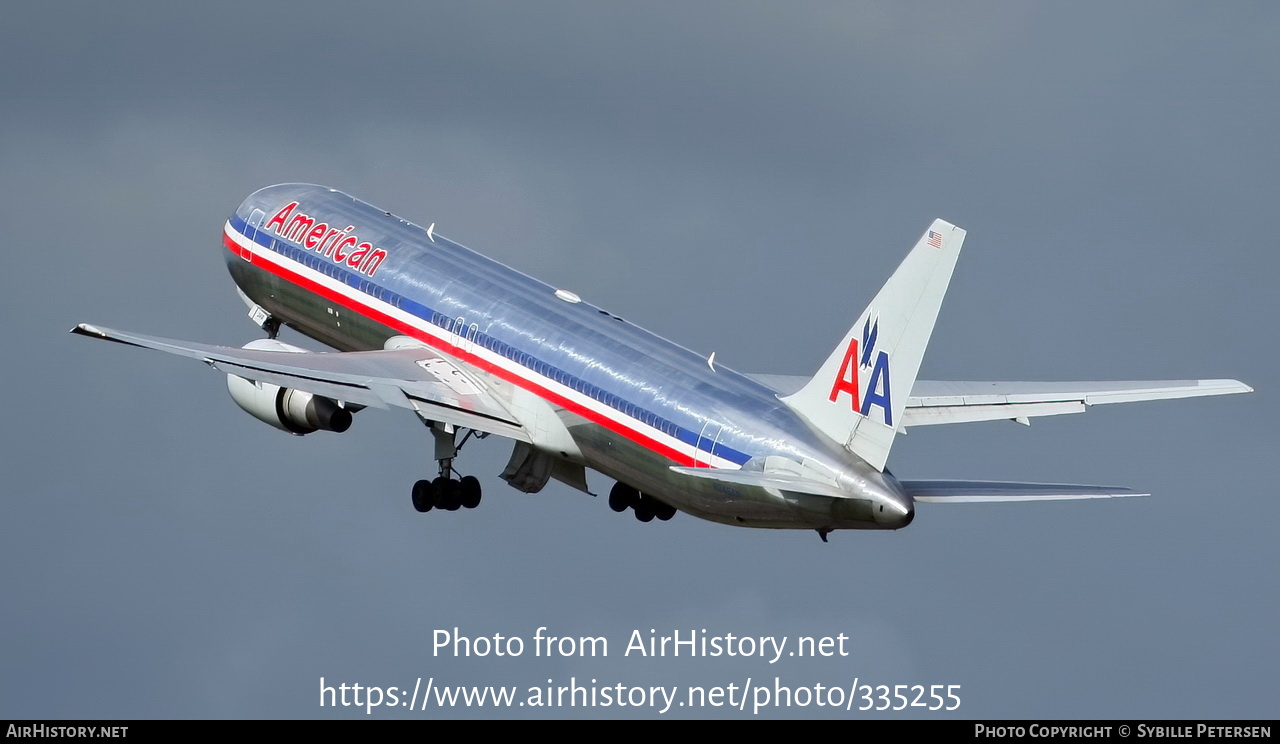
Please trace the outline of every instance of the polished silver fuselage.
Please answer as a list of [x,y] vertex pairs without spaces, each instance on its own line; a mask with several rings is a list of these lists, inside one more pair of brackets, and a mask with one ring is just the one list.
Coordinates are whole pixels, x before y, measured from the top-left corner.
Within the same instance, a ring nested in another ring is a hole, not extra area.
[[[501,397],[535,396],[557,420],[550,426],[573,440],[562,447],[554,435],[533,443],[572,463],[595,470],[702,518],[741,526],[820,529],[897,528],[909,524],[914,512],[891,475],[879,472],[812,427],[778,399],[775,390],[600,309],[464,247],[440,235],[342,193],[314,185],[288,184],[264,188],[246,199],[227,223],[223,245],[229,270],[243,293],[281,322],[342,352],[381,349],[394,337],[408,336],[445,353]],[[763,469],[777,462],[831,479],[848,497],[833,498],[692,477],[671,470],[671,466]],[[236,247],[232,232],[267,250],[255,262]],[[878,509],[886,498],[906,506],[906,514]],[[356,242],[323,239],[335,230],[357,238]],[[357,245],[370,246],[362,260],[353,260]],[[304,214],[303,232],[291,221]],[[287,204],[297,205],[276,222]],[[384,253],[371,262],[373,248]],[[335,283],[354,291],[334,291]],[[546,420],[529,424],[547,429]]]

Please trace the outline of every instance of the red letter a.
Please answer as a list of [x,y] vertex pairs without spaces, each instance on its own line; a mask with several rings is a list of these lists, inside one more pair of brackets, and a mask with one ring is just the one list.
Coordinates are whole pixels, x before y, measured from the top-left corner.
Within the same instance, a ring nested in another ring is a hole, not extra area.
[[847,392],[851,397],[851,410],[858,413],[861,408],[858,386],[858,341],[855,337],[850,342],[839,372],[834,382],[829,398],[831,402],[836,402],[840,392]]

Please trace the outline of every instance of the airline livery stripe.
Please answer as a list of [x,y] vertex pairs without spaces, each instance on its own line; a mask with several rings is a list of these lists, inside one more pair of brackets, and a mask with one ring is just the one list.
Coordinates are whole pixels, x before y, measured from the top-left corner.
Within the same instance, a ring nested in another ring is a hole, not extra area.
[[[467,343],[469,348],[480,339],[492,341],[512,352],[507,354],[479,343],[476,350],[494,357],[490,362],[506,366],[509,372],[535,376],[527,380],[547,392],[554,393],[557,389],[578,405],[569,407],[580,413],[579,407],[584,406],[606,416],[614,417],[617,425],[634,428],[635,435],[654,439],[661,446],[683,452],[682,445],[699,454],[695,464],[732,468],[738,468],[751,457],[718,441],[710,441],[698,434],[633,403],[626,401],[537,358],[481,333]],[[334,289],[360,305],[376,312],[381,304],[392,314],[433,335],[451,348],[460,349],[451,339],[460,338],[450,330],[455,319],[439,313],[407,297],[393,293],[367,279],[316,258],[323,271],[308,265],[298,258],[315,257],[301,246],[269,235],[255,228],[255,238],[248,237],[246,228],[251,229],[242,219],[234,215],[229,222],[232,234],[240,241],[263,249],[296,266],[304,276],[311,274],[320,284],[331,283]],[[554,380],[550,372],[562,372],[569,380]],[[442,324],[431,321],[436,315],[448,322]],[[620,431],[614,426],[609,428],[634,439],[630,433]],[[570,386],[570,382],[581,384],[585,390]],[[330,271],[338,273],[340,277],[330,275]]]
[[[238,256],[244,250],[253,251],[254,265],[397,332],[418,339],[437,349],[545,398],[680,464],[723,467],[738,468],[749,456],[717,442],[712,453],[698,445],[699,456],[693,457],[694,443],[711,445],[696,434],[673,424],[678,436],[671,435],[601,403],[594,398],[553,380],[547,379],[518,363],[478,345],[475,351],[466,350],[450,340],[455,335],[440,328],[419,314],[370,297],[358,288],[361,283],[383,289],[364,277],[348,276],[355,285],[332,278],[273,250],[235,229],[238,225],[228,222],[224,234],[224,245]],[[370,301],[385,306],[386,311],[374,306]],[[286,266],[285,262],[297,265],[297,270]],[[430,315],[431,309],[418,305]],[[639,428],[651,429],[652,434]]]

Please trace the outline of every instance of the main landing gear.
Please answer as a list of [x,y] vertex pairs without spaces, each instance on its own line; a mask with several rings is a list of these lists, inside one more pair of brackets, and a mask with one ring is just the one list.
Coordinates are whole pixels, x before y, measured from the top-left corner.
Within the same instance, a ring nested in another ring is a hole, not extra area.
[[616,512],[622,512],[629,508],[633,509],[636,519],[642,522],[649,522],[656,518],[662,521],[670,520],[675,514],[677,510],[673,507],[651,496],[643,494],[636,489],[620,482],[614,485],[609,496],[609,505]]
[[[412,490],[412,504],[418,512],[427,512],[435,508],[447,511],[455,511],[461,508],[472,509],[479,505],[481,498],[481,485],[474,476],[466,476],[456,480],[443,473],[433,480],[420,480],[415,483]],[[448,468],[444,466],[442,471]]]
[[459,479],[455,478],[452,463],[462,445],[474,433],[479,439],[484,437],[470,429],[462,441],[455,444],[457,430],[451,425],[433,421],[431,428],[435,441],[435,457],[439,466],[439,475],[433,480],[424,479],[417,481],[412,488],[412,504],[417,511],[425,513],[435,508],[447,511],[455,511],[461,508],[472,509],[479,505],[482,494],[481,483],[473,476],[464,476]]

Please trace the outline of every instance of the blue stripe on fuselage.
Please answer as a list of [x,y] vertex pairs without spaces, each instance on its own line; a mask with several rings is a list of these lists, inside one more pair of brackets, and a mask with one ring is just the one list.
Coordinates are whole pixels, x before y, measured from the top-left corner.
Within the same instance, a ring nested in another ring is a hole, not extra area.
[[[565,370],[507,344],[490,335],[477,331],[472,342],[502,356],[522,368],[566,386],[627,417],[641,422],[679,440],[693,448],[741,465],[750,459],[749,455],[718,442],[713,445],[697,432],[679,426],[673,422],[618,395],[610,393]],[[434,310],[408,297],[385,288],[366,276],[347,269],[322,255],[279,237],[273,237],[264,229],[251,227],[238,215],[232,215],[229,222],[237,233],[264,248],[338,280],[362,293],[389,304],[424,321],[451,333],[456,319]]]

